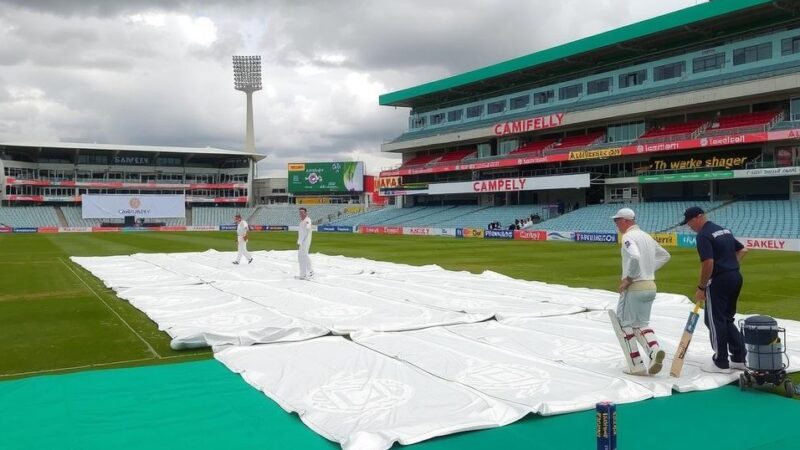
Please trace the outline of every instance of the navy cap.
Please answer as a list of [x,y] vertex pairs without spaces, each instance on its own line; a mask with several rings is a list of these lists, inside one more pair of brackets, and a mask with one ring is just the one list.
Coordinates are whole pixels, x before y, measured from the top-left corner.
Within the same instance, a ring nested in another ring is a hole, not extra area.
[[686,209],[684,213],[684,219],[680,223],[680,225],[686,225],[689,221],[698,216],[704,214],[704,212],[702,208],[695,206]]

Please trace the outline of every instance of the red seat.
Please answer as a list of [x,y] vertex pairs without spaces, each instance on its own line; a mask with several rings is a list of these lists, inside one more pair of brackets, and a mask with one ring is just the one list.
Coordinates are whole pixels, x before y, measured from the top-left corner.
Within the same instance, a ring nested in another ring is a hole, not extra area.
[[549,139],[551,140],[546,140],[527,143],[509,153],[510,154],[519,154],[523,153],[527,154],[534,153],[539,153],[544,150],[556,143],[557,141],[553,139]]
[[757,126],[764,126],[773,121],[780,112],[778,111],[763,111],[761,112],[747,113],[728,116],[723,116],[719,118],[717,126],[713,127],[715,129],[724,129]]
[[431,155],[419,155],[407,161],[400,166],[403,168],[424,165],[429,163],[441,157],[441,154]]
[[440,163],[454,162],[459,161],[476,152],[476,149],[472,149],[460,150],[452,152],[446,153],[437,161],[437,164]]
[[605,132],[595,132],[587,135],[571,136],[563,138],[560,143],[557,143],[552,146],[556,149],[562,150],[567,148],[582,147],[589,146],[605,136]]
[[641,139],[682,134],[690,134],[695,132],[705,124],[705,121],[697,120],[698,121],[685,122],[669,124],[656,128],[651,129],[638,138]]

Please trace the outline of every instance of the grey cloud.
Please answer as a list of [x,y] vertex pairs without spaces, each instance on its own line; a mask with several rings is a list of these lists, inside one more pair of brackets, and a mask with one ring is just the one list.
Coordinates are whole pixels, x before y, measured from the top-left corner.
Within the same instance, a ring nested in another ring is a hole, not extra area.
[[105,17],[131,11],[138,11],[149,8],[170,9],[178,7],[187,2],[176,0],[138,0],[134,2],[123,0],[9,0],[1,0],[0,5],[8,5],[16,8],[64,16],[94,16]]
[[[244,138],[244,96],[232,89],[231,54],[261,54],[264,62],[264,91],[255,95],[257,150],[268,156],[258,167],[279,173],[290,160],[328,160],[345,158],[356,151],[372,156],[380,154],[380,143],[403,132],[409,110],[377,107],[377,88],[390,92],[525,54],[579,37],[576,33],[591,33],[629,22],[638,14],[631,7],[645,8],[633,0],[565,0],[558,5],[538,4],[520,0],[501,4],[476,0],[431,2],[313,1],[168,1],[66,0],[52,1],[0,0],[0,67],[0,138],[26,140],[41,136],[51,139],[128,144],[194,146],[242,149]],[[217,29],[217,41],[206,47],[189,43],[173,25],[161,28],[132,23],[125,15],[168,10],[194,18],[209,17]],[[11,97],[8,92],[34,92],[33,98],[22,101]],[[653,2],[666,10],[692,0]],[[579,29],[573,11],[580,8],[585,12]],[[358,81],[348,84],[348,77],[355,75]]]

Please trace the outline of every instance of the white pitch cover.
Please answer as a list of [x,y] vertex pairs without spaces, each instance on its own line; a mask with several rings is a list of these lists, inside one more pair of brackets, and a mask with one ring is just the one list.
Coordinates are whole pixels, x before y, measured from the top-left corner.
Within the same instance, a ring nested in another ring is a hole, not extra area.
[[268,308],[221,291],[207,284],[187,286],[127,288],[117,293],[119,297],[127,300],[133,305],[144,312],[159,325],[159,329],[168,333],[172,338],[171,346],[176,349],[222,345],[248,345],[263,343],[305,340],[329,334],[328,328],[286,315],[276,310]]
[[[487,271],[480,274],[450,271],[435,265],[417,266],[317,254],[311,255],[316,273],[312,280],[296,280],[297,251],[255,251],[253,264],[232,265],[235,253],[210,250],[202,253],[142,254],[96,258],[71,258],[132,304],[143,311],[173,338],[173,348],[214,345],[218,359],[288,410],[297,412],[312,429],[350,449],[386,449],[395,441],[405,444],[459,431],[505,425],[530,412],[553,414],[590,408],[595,400],[633,401],[681,392],[716,388],[737,380],[738,372],[729,375],[704,373],[698,368],[712,357],[706,326],[698,324],[681,378],[670,378],[667,372],[692,305],[685,296],[659,293],[653,307],[651,324],[667,354],[661,374],[650,377],[624,375],[625,363],[605,310],[616,306],[618,293],[522,280]],[[800,322],[777,319],[786,329],[791,373],[800,369]],[[356,342],[324,334],[349,334]]]
[[[571,366],[633,381],[649,389],[655,397],[670,396],[673,390],[683,392],[721,387],[735,380],[738,374],[711,374],[700,371],[699,365],[686,364],[681,378],[669,377],[669,368],[685,322],[676,322],[669,330],[676,338],[667,340],[664,334],[657,336],[667,354],[662,372],[655,376],[639,376],[624,374],[626,368],[618,341],[604,310],[549,320],[551,318],[531,319],[514,319],[481,327],[458,326],[450,328],[453,332],[512,351],[533,355],[555,361],[562,361]],[[689,348],[687,360],[699,363],[702,358],[694,357],[694,353],[709,348],[708,340],[696,335],[693,340],[697,339],[700,344]]]
[[71,260],[89,271],[103,282],[106,287],[117,290],[123,288],[151,286],[173,286],[197,284],[203,281],[198,277],[171,271],[154,265],[146,261],[136,259],[136,255],[122,255],[120,256],[96,257],[70,257]]
[[433,376],[428,373],[339,337],[324,337],[302,342],[225,348],[215,353],[215,357],[233,371],[241,374],[246,381],[278,403],[286,411],[297,412],[303,422],[319,434],[340,444],[344,450],[386,450],[395,442],[407,445],[435,437],[462,431],[496,427],[512,423],[527,414],[527,408],[497,400],[458,383],[449,382]]
[[[431,281],[417,280],[418,276],[399,278],[376,276],[360,276],[346,277],[343,281],[348,288],[370,293],[387,299],[449,310],[494,316],[498,318],[555,316],[573,314],[585,311],[582,306],[552,302],[546,299],[542,300],[535,290],[513,292],[478,290],[469,288],[467,283],[460,283],[455,276],[445,273]],[[469,274],[473,277],[479,276]]]
[[525,406],[530,412],[545,415],[560,414],[591,409],[600,401],[612,401],[618,403],[626,403],[644,400],[653,396],[652,392],[636,383],[613,376],[607,376],[568,366],[562,363],[530,355],[521,355],[469,339],[449,331],[447,326],[414,331],[394,333],[359,332],[352,336],[354,341],[394,358],[410,363],[441,378],[461,383],[493,397]]
[[359,330],[394,331],[410,330],[419,328],[482,321],[492,317],[493,313],[466,313],[433,308],[411,303],[388,300],[382,293],[369,294],[338,286],[289,278],[279,282],[262,282],[244,281],[218,282],[214,284],[220,290],[237,294],[254,302],[283,312],[297,318],[326,327],[336,334],[348,334]]

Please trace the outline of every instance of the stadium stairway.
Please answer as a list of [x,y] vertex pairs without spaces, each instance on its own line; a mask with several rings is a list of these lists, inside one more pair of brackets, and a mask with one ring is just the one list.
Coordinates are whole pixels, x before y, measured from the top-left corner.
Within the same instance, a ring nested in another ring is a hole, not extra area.
[[67,227],[68,225],[66,218],[60,206],[55,206],[54,208],[56,216],[59,222],[59,226],[63,227]]

